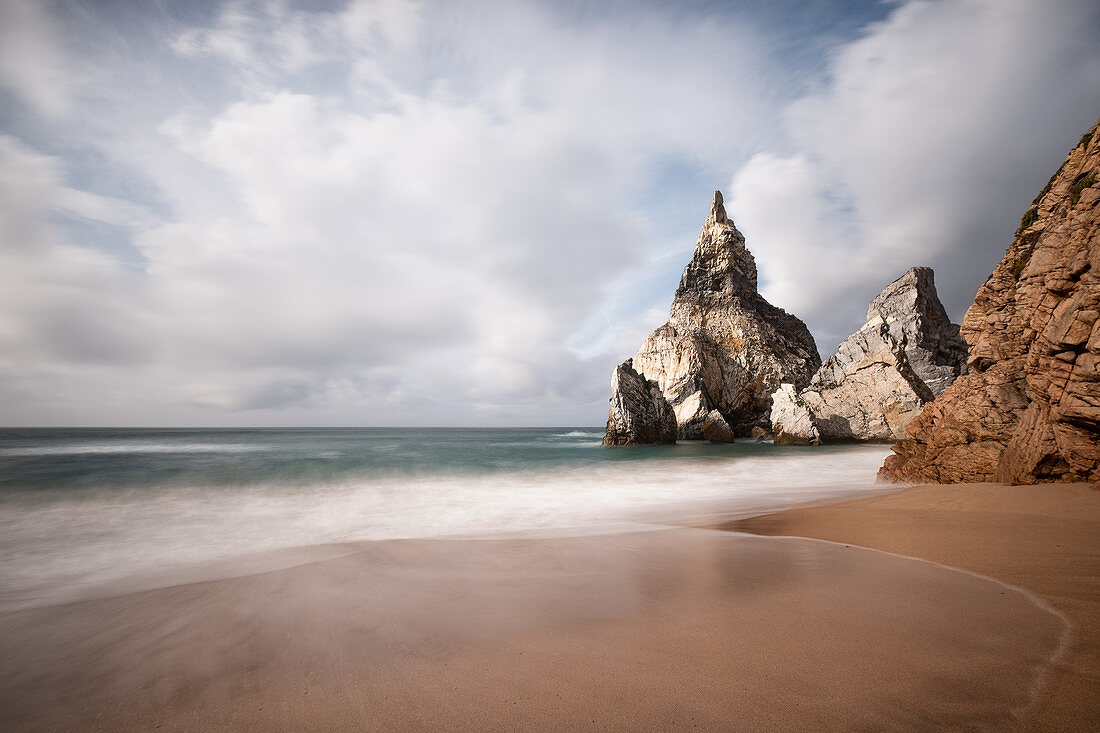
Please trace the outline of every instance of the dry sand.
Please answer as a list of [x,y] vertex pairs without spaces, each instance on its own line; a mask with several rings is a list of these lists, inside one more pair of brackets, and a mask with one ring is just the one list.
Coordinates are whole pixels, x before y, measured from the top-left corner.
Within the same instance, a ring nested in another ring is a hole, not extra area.
[[749,530],[788,533],[802,521],[807,531],[979,570],[1041,593],[1077,621],[1080,641],[1048,704],[1050,672],[1068,641],[1066,620],[1024,590],[926,562],[815,540],[771,538],[692,528],[556,539],[416,540],[311,548],[251,558],[238,569],[219,567],[217,581],[163,580],[166,587],[0,614],[0,729],[7,730],[789,730],[1023,729],[1038,711],[1046,721],[1096,720],[1085,694],[1095,692],[1095,668],[1078,662],[1096,659],[1096,627],[1082,621],[1096,604],[1096,495],[1079,486],[997,491],[989,487],[936,487],[827,507],[792,511],[738,525]]
[[819,507],[797,509],[728,523],[722,528],[767,535],[790,535],[845,542],[926,559],[990,576],[1033,591],[1067,616],[1074,626],[1073,645],[1057,670],[1053,683],[1041,700],[1034,730],[1100,732],[1100,491],[1088,484],[1020,486],[976,484],[916,486],[901,492]]

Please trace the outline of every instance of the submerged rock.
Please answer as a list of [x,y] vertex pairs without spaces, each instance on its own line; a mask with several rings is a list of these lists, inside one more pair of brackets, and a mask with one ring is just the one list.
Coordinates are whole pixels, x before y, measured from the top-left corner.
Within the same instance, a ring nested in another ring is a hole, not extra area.
[[941,482],[989,481],[1019,483],[1046,481],[1100,481],[1100,122],[1085,135],[1023,217],[1015,239],[1000,264],[980,289],[962,324],[962,333],[969,345],[969,371],[929,405],[908,427],[911,440],[898,443],[878,475],[884,479]]
[[632,368],[631,359],[616,367],[612,377],[609,415],[603,444],[608,445],[657,444],[676,443],[676,422],[672,409],[655,382],[648,381]]
[[784,381],[803,387],[821,363],[812,335],[801,320],[770,304],[757,292],[757,271],[754,258],[745,245],[745,239],[727,217],[721,193],[716,190],[710,213],[700,233],[692,259],[685,269],[666,324],[652,332],[633,358],[633,366],[646,378],[656,382],[675,412],[679,438],[724,441],[751,434],[753,427],[768,428],[773,391]]
[[932,269],[916,266],[889,285],[869,304],[865,325],[839,345],[838,352],[825,361],[804,390],[796,391],[792,385],[784,385],[773,395],[772,426],[776,443],[803,444],[850,440],[897,440],[906,438],[905,426],[918,415],[925,404],[943,392],[966,368],[967,349],[958,325],[951,323],[936,293]]

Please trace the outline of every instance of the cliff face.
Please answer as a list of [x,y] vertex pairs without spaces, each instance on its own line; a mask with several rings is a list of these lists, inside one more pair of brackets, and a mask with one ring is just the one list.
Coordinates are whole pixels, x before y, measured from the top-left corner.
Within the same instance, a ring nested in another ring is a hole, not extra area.
[[745,246],[745,239],[727,217],[720,192],[716,191],[711,210],[696,244],[694,255],[684,272],[671,309],[669,321],[648,337],[632,360],[634,367],[647,378],[656,381],[675,412],[680,439],[732,440],[734,436],[748,435],[754,426],[768,427],[772,394],[783,381],[803,387],[821,362],[813,338],[803,322],[767,302],[758,292],[755,260]]
[[1100,123],[1084,136],[1024,216],[1015,239],[1004,258],[978,292],[962,324],[962,333],[969,345],[969,374],[959,379],[921,413],[907,428],[912,440],[896,444],[879,475],[884,479],[940,482],[987,481],[1018,483],[1053,481],[1100,480],[1100,246]]
[[931,268],[912,268],[870,301],[865,324],[840,345],[836,354],[826,360],[805,389],[797,393],[791,385],[785,385],[773,395],[772,428],[776,443],[803,444],[850,440],[897,440],[906,438],[905,425],[920,412],[924,404],[940,394],[965,370],[967,349],[956,324],[951,323],[936,292]]
[[655,382],[648,381],[633,368],[629,359],[615,369],[611,383],[612,397],[603,445],[619,445],[675,443],[677,434],[675,417],[671,408]]

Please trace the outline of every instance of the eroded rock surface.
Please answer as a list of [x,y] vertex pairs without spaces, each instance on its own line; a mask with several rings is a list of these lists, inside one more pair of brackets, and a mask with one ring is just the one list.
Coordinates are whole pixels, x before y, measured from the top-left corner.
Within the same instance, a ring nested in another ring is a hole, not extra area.
[[1100,123],[1085,135],[1023,217],[1015,239],[1000,264],[979,291],[962,324],[962,333],[969,345],[969,374],[959,379],[921,413],[908,428],[911,440],[898,443],[879,474],[884,479],[939,482],[988,481],[1019,483],[1100,479],[1100,230]]
[[675,416],[663,394],[655,382],[649,381],[632,368],[631,359],[616,367],[612,377],[610,407],[604,440],[604,445],[658,444],[675,443],[677,434]]
[[865,324],[838,346],[838,352],[825,361],[804,390],[796,391],[792,385],[784,385],[773,395],[772,428],[776,443],[801,444],[851,440],[898,440],[906,438],[905,426],[918,415],[925,404],[943,392],[966,368],[967,349],[958,325],[951,323],[936,293],[932,269],[916,266],[885,288],[869,305]]
[[780,444],[807,445],[821,443],[820,435],[812,414],[793,384],[782,384],[773,395],[773,404],[771,412],[773,443]]
[[645,341],[633,359],[633,366],[645,377],[656,382],[674,410],[680,439],[732,440],[734,436],[748,436],[754,427],[769,428],[772,393],[784,381],[804,387],[821,362],[812,335],[801,320],[770,304],[757,292],[757,272],[754,258],[745,245],[745,239],[727,217],[721,193],[716,191],[710,213],[699,236],[692,260],[685,269],[666,324],[655,330]]

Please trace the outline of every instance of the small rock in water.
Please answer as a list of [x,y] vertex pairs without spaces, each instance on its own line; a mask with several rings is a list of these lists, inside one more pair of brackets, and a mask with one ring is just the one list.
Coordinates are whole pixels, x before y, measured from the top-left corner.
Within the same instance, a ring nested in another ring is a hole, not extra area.
[[711,410],[708,414],[702,426],[702,434],[704,439],[710,442],[719,443],[731,443],[735,442],[735,437],[732,430],[720,412],[716,410]]
[[631,359],[616,367],[612,377],[611,386],[612,396],[603,445],[660,444],[676,443],[676,425],[674,413],[656,383],[647,380],[632,368]]

